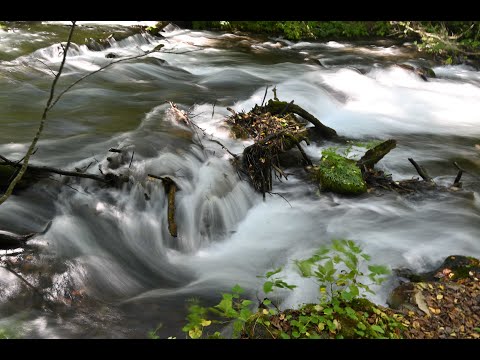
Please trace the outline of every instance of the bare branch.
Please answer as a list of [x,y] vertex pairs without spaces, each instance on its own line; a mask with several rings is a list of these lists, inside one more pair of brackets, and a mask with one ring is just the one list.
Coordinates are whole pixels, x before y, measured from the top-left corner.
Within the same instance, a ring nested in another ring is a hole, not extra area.
[[54,96],[55,88],[56,84],[62,73],[66,58],[69,47],[70,47],[71,41],[75,27],[75,21],[72,21],[72,25],[65,48],[61,64],[59,70],[52,83],[49,97],[46,105],[43,112],[39,127],[35,136],[27,151],[23,164],[20,169],[18,173],[13,180],[9,185],[7,189],[0,199],[0,204],[6,201],[11,194],[16,185],[22,178],[27,168],[30,157],[33,152],[43,130],[44,126],[47,116],[48,111],[50,110],[52,101]]
[[58,102],[63,95],[80,82],[89,77],[117,63],[118,63],[127,61],[143,57],[150,54],[151,53],[156,52],[158,51],[158,47],[154,49],[146,52],[142,54],[113,61],[106,65],[101,67],[100,68],[85,75],[78,79],[64,89],[57,97],[50,107],[51,109]]

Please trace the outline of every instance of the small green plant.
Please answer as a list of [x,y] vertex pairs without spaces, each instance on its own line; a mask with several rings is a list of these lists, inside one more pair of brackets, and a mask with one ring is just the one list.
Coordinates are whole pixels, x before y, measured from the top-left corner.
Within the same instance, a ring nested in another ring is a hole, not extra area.
[[272,277],[277,274],[284,270],[280,267],[272,271],[267,272],[264,276],[259,276],[257,277],[262,278],[266,279],[266,280],[263,285],[263,290],[265,294],[267,294],[271,292],[276,288],[287,289],[292,290],[297,287],[296,285],[292,285],[287,283],[280,278],[278,277]]
[[[354,241],[343,239],[334,239],[331,246],[325,246],[316,251],[310,258],[295,261],[296,266],[303,277],[311,278],[319,285],[319,304],[314,307],[315,310],[323,312],[323,316],[316,318],[318,324],[323,324],[321,331],[325,325],[331,333],[336,333],[340,328],[339,317],[348,318],[355,324],[353,332],[360,337],[383,338],[386,334],[386,327],[395,328],[401,327],[401,323],[387,315],[381,310],[371,306],[371,311],[378,315],[381,320],[375,324],[369,324],[359,317],[358,313],[350,306],[356,304],[358,308],[359,300],[366,297],[366,293],[375,294],[370,285],[378,285],[385,281],[390,272],[385,266],[377,265],[367,265],[368,272],[361,271],[361,262],[372,260]],[[311,315],[292,324],[297,326],[298,331],[291,333],[295,337],[299,337],[306,328],[305,320],[312,321]],[[396,333],[389,331],[390,337],[396,337]],[[363,281],[365,277],[370,280],[370,284]],[[362,313],[368,317],[368,312]]]
[[[200,306],[197,300],[191,300],[187,317],[188,322],[182,329],[191,338],[222,338],[218,330],[211,335],[204,334],[206,328],[214,324],[232,323],[233,329],[232,337],[237,338],[242,335],[252,338],[262,329],[262,333],[274,338],[286,339],[297,338],[376,338],[398,338],[403,327],[401,322],[402,316],[397,314],[389,315],[380,307],[373,304],[366,299],[367,294],[375,294],[370,286],[381,284],[390,272],[385,266],[363,264],[371,260],[370,256],[363,252],[362,248],[352,240],[335,239],[330,246],[324,246],[319,249],[309,258],[295,261],[296,266],[302,276],[310,278],[319,285],[319,302],[315,304],[305,304],[297,310],[292,309],[281,311],[268,297],[261,301],[257,310],[252,312],[252,301],[240,298],[244,290],[236,284],[229,293],[223,293],[222,298],[218,304],[209,308]],[[279,275],[283,268],[278,268],[258,277],[264,279],[263,292],[267,295],[277,289],[295,290],[296,285],[288,284]],[[210,320],[210,314],[216,315]]]
[[147,334],[149,339],[158,339],[161,337],[156,333],[162,328],[163,324],[161,323],[153,330],[148,332],[148,334]]
[[[220,323],[220,321],[207,319],[208,314],[212,313],[222,318],[232,322],[233,328],[233,337],[239,337],[245,323],[253,313],[250,309],[252,302],[251,300],[241,299],[240,295],[244,290],[237,284],[232,289],[231,293],[222,293],[222,299],[217,305],[208,308],[199,305],[198,301],[194,300],[189,307],[189,312],[187,316],[188,323],[181,330],[186,332],[190,338],[195,339],[203,337],[204,329],[214,323]],[[221,335],[218,331],[209,336],[211,338],[221,338]]]
[[9,330],[9,329],[4,328],[0,328],[0,340],[3,339],[14,339],[18,337],[14,332]]
[[313,256],[307,259],[294,261],[303,277],[313,277],[319,285],[321,303],[330,302],[335,298],[339,298],[345,301],[350,301],[357,297],[365,297],[366,293],[374,294],[369,285],[359,281],[359,277],[366,276],[372,281],[372,284],[380,284],[385,281],[389,271],[385,266],[377,265],[369,265],[367,275],[360,271],[360,264],[361,260],[370,261],[370,256],[364,253],[360,247],[353,240],[338,239],[334,239],[330,247],[325,246],[316,251]]

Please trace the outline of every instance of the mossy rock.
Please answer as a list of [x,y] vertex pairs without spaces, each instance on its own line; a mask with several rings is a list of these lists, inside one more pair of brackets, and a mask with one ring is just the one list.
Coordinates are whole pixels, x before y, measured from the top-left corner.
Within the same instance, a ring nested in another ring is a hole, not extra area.
[[328,156],[323,156],[318,167],[316,167],[316,177],[320,184],[323,191],[329,191],[341,194],[354,195],[365,193],[367,190],[367,185],[363,179],[361,171],[354,160],[348,159],[339,155],[326,155]]

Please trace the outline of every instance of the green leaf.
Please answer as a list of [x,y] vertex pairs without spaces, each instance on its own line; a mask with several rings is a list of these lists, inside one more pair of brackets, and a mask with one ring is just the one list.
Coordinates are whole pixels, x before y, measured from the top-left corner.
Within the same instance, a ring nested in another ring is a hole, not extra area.
[[274,286],[273,282],[269,281],[268,281],[264,283],[263,288],[263,289],[266,294],[272,292],[273,290],[273,284]]
[[359,290],[357,286],[353,284],[349,286],[349,289],[352,296],[355,297],[359,296]]
[[371,325],[371,329],[372,329],[377,332],[384,334],[384,328],[383,330],[380,326],[376,325]]
[[326,261],[323,267],[325,271],[326,275],[326,277],[332,276],[335,272],[336,271],[334,267],[333,261],[331,260],[327,260],[329,261]]
[[345,242],[344,240],[334,239],[332,242],[332,249],[333,249],[339,252],[345,252]]
[[303,324],[308,324],[310,321],[310,317],[308,316],[301,316],[303,315],[299,316],[299,322]]
[[354,266],[355,267],[351,268],[352,270],[357,268],[358,264],[358,259],[356,255],[352,253],[347,253],[345,254],[353,264]]
[[287,333],[283,332],[281,332],[280,335],[281,338],[284,339],[290,339],[290,337]]
[[271,304],[272,303],[270,299],[264,299],[262,303],[267,306]]
[[238,294],[240,294],[244,292],[243,288],[242,288],[237,284],[232,288],[232,292]]
[[345,290],[341,292],[341,298],[346,301],[348,302],[352,300],[353,299],[353,295],[349,292],[348,292]]
[[243,328],[243,322],[240,320],[236,320],[238,321],[234,321],[233,326],[233,333],[234,337],[238,337],[241,332]]
[[325,308],[323,311],[325,315],[330,316],[333,314],[333,309],[331,308]]
[[371,260],[371,256],[367,254],[361,254],[361,257],[367,261],[370,261]]
[[386,275],[390,274],[390,273],[389,269],[385,266],[381,265],[369,265],[368,268],[373,274],[378,275]]
[[299,338],[300,337],[300,333],[296,331],[292,331],[292,336],[295,338]]
[[252,314],[252,312],[247,308],[245,308],[241,310],[239,314],[239,319],[244,320],[242,321],[247,321]]
[[329,329],[331,332],[335,332],[335,331],[337,328],[335,324],[336,323],[334,323],[330,320],[327,319],[327,325]]
[[285,287],[289,289],[290,290],[292,290],[296,288],[297,286],[295,285],[285,284]]
[[272,276],[281,272],[282,271],[282,267],[279,268],[272,271],[267,272],[265,276],[266,278],[270,278]]
[[197,328],[190,330],[188,333],[191,339],[197,339],[201,337],[202,335],[202,330],[200,328]]
[[365,332],[360,330],[354,329],[354,332],[360,336],[363,337],[365,336]]
[[253,302],[250,300],[243,300],[241,304],[243,308],[244,307],[251,305]]
[[357,326],[360,330],[366,330],[366,325],[361,322],[359,322],[358,321]]
[[226,313],[230,310],[232,309],[232,299],[225,298],[221,300],[220,303],[214,307]]
[[295,260],[295,263],[298,269],[303,277],[311,277],[312,275],[312,270],[313,262],[311,259],[308,259],[304,260]]
[[355,311],[351,307],[347,306],[346,308],[345,306],[345,311],[347,315],[348,316],[352,319],[354,320],[358,320],[358,317]]
[[348,246],[351,250],[353,252],[356,254],[360,254],[362,251],[360,247],[356,245],[354,241],[350,240],[348,240],[347,243]]

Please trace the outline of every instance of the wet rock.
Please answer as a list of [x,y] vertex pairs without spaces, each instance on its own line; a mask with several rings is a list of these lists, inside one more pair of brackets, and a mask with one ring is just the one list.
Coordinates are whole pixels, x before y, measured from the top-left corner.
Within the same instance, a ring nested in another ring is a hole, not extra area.
[[409,64],[397,64],[393,65],[396,66],[413,73],[417,75],[425,81],[428,81],[427,77],[428,78],[435,78],[436,76],[435,72],[430,68],[426,67],[419,67],[413,66]]
[[114,53],[109,53],[105,55],[105,58],[117,58],[120,56]]

